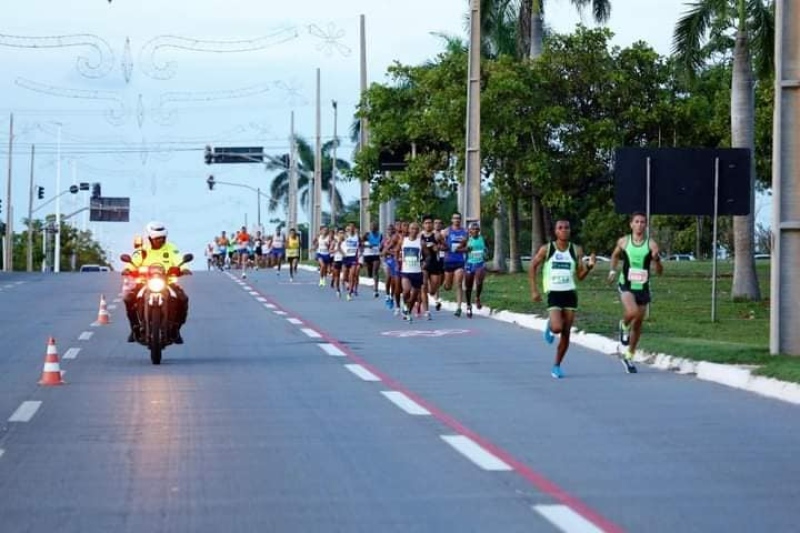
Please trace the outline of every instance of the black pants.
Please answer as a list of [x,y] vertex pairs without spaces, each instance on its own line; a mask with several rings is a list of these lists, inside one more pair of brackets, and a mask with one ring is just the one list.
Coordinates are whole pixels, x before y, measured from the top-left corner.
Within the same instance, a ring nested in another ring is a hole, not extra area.
[[[169,298],[167,304],[171,306],[169,316],[173,318],[173,322],[179,327],[185,324],[188,314],[188,307],[189,299],[185,292],[180,286],[174,284],[170,286],[176,294],[176,298]],[[136,307],[136,298],[139,287],[131,290],[125,295],[123,300],[125,304],[127,316],[131,329],[139,325],[139,320]]]

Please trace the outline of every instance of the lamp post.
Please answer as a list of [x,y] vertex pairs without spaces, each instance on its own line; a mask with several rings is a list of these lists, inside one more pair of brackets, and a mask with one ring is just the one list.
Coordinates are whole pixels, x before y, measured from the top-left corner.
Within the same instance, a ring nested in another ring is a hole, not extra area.
[[[60,273],[60,254],[61,248],[60,237],[61,221],[60,216],[61,212],[60,199],[61,195],[56,196],[56,218],[55,222],[56,226],[54,252],[54,273]],[[58,122],[57,155],[56,191],[61,190],[61,148],[62,124]]]
[[337,208],[336,201],[336,188],[337,166],[337,152],[338,140],[337,131],[338,109],[337,101],[333,99],[332,104],[334,113],[333,130],[332,163],[330,189],[330,203],[331,225],[335,227],[336,223]]

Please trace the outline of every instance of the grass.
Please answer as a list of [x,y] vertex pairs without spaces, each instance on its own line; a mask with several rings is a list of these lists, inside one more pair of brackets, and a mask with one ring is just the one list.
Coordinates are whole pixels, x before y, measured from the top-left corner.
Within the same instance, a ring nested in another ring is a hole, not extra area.
[[[733,262],[718,262],[717,322],[711,322],[711,261],[666,262],[663,276],[654,278],[651,285],[653,301],[649,317],[646,321],[640,348],[648,352],[665,353],[694,360],[759,366],[755,373],[800,384],[800,358],[770,356],[768,348],[769,336],[769,262],[757,263],[757,270],[763,298],[760,302],[735,302],[730,298]],[[615,286],[605,282],[610,264],[601,262],[588,278],[579,284],[579,311],[576,325],[579,329],[615,338],[622,309]],[[483,299],[491,308],[546,316],[546,304],[531,302],[527,273],[521,274],[489,274],[486,279]]]

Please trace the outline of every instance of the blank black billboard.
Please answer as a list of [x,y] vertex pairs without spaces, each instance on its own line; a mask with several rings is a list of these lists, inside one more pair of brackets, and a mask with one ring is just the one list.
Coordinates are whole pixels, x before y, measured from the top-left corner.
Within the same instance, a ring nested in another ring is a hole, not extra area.
[[614,174],[615,180],[615,207],[617,212],[627,214],[638,211],[646,212],[647,172],[647,158],[650,157],[650,213],[665,215],[699,215],[713,216],[714,209],[715,160],[719,157],[719,182],[718,215],[747,215],[750,211],[750,153],[748,149],[644,148],[621,148],[616,150]]
[[129,222],[130,204],[130,198],[126,197],[100,197],[90,199],[90,221],[95,222]]

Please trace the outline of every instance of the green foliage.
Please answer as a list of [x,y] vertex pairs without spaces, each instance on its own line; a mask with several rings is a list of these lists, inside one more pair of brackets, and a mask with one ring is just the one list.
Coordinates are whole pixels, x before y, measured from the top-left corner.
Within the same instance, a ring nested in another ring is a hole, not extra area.
[[[69,225],[62,222],[60,236],[61,241],[60,256],[61,271],[72,271],[72,258],[74,253],[76,270],[83,264],[110,265],[106,252],[94,238],[90,231],[81,231]],[[27,267],[28,228],[24,232],[14,233],[13,265],[14,271],[24,271]],[[43,252],[42,231],[43,224],[41,220],[33,220],[32,257],[34,271],[40,271],[44,256]],[[53,244],[53,234],[48,234],[48,261],[52,264]]]

